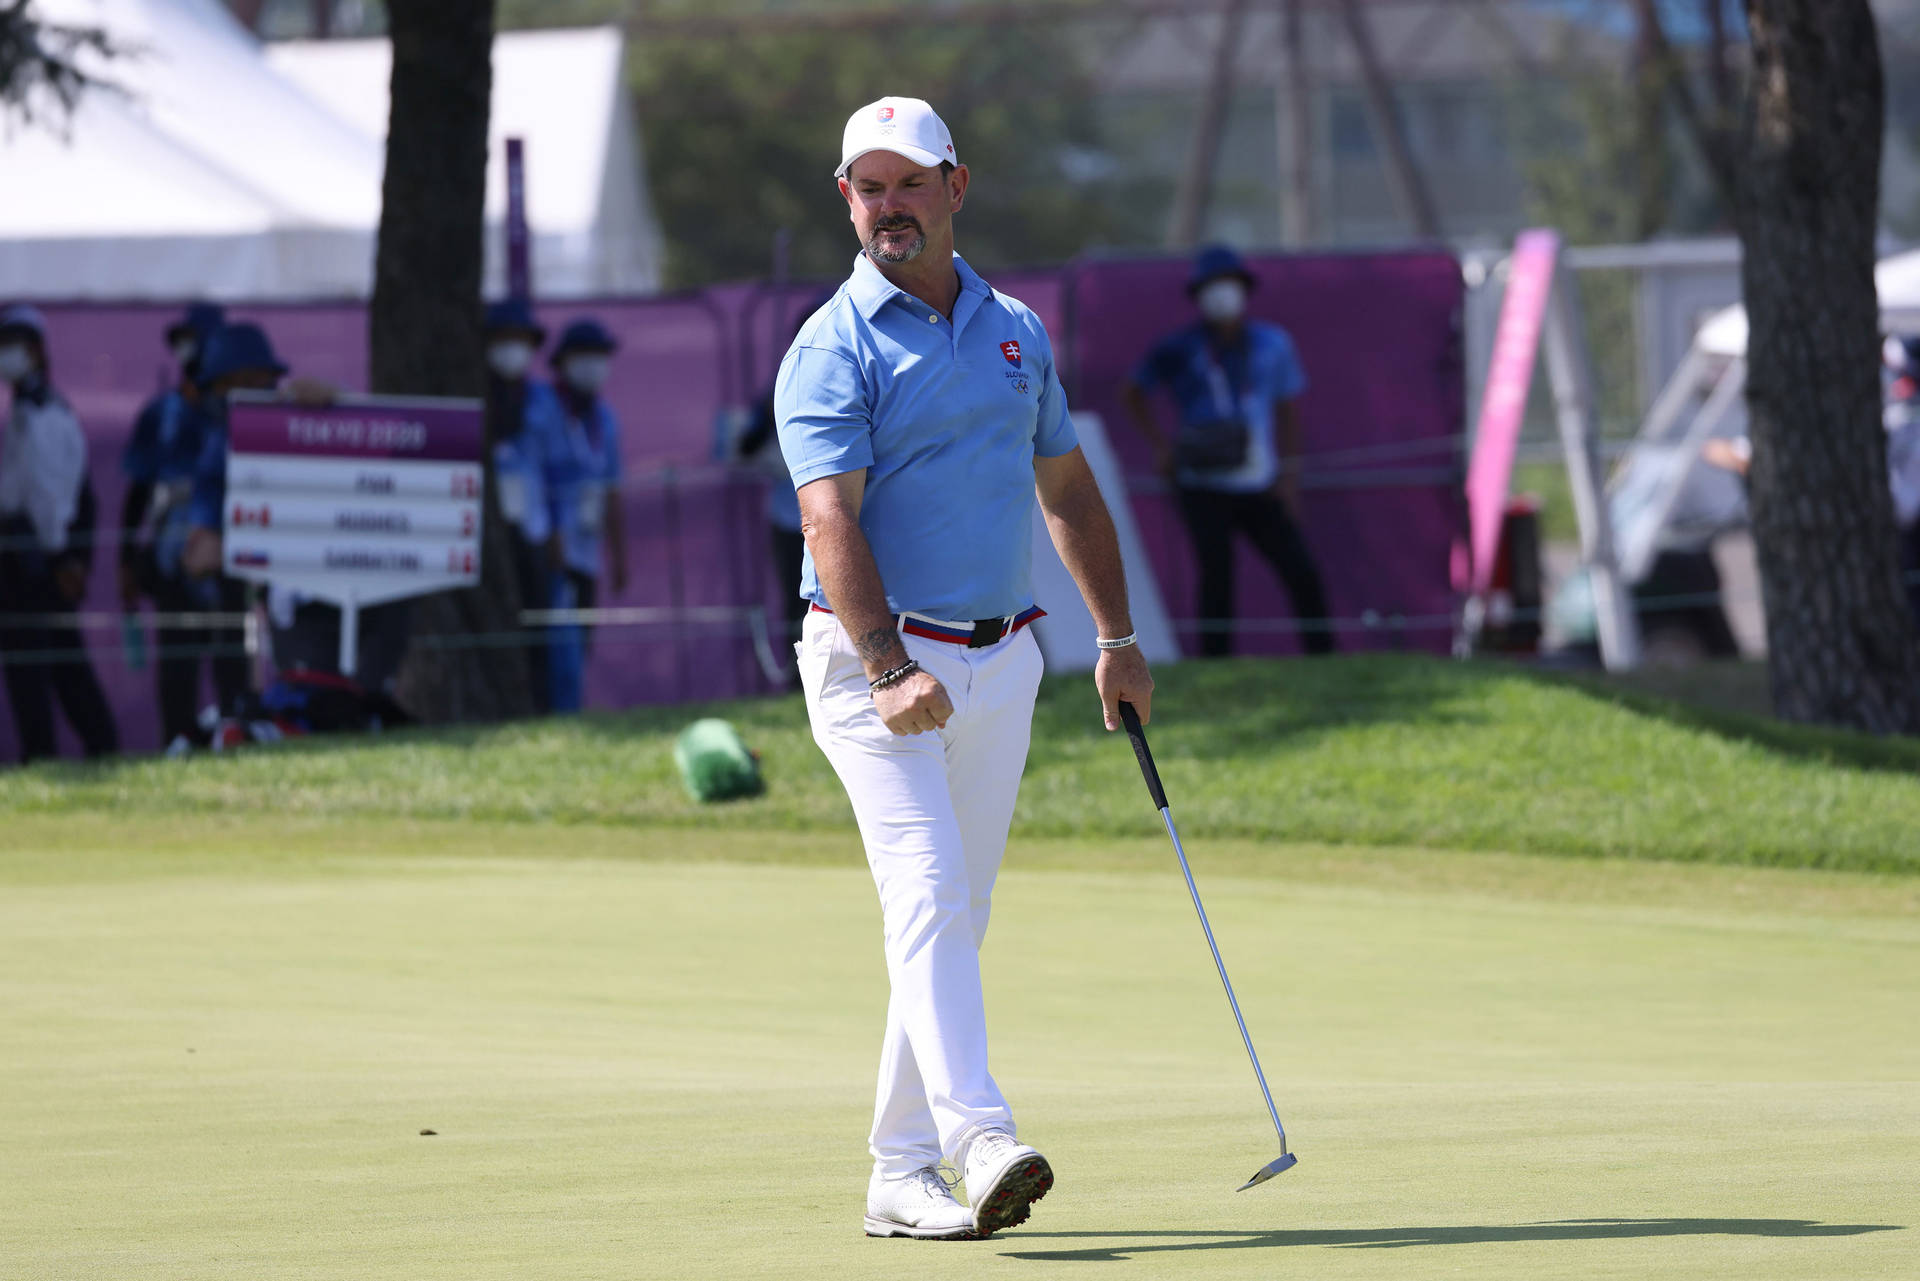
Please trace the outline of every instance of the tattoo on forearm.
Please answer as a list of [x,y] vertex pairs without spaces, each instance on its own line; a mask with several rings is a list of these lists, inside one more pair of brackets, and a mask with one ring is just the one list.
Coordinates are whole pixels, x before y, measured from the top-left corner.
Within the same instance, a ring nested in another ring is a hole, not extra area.
[[892,628],[880,628],[871,630],[856,640],[856,648],[863,660],[869,662],[880,662],[892,656],[899,642],[898,633]]

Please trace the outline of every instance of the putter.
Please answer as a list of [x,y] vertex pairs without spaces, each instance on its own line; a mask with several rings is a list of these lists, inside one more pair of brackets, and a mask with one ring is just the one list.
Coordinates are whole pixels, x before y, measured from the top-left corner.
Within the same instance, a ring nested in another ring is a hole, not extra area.
[[1287,1150],[1287,1138],[1217,945],[1173,820],[1168,802],[1137,713],[1130,703],[1121,701],[1119,711],[1151,796],[1166,826],[1228,1000],[1281,1146],[1281,1157],[1259,1169],[1238,1191],[1250,1189],[1297,1165],[1297,1158]]

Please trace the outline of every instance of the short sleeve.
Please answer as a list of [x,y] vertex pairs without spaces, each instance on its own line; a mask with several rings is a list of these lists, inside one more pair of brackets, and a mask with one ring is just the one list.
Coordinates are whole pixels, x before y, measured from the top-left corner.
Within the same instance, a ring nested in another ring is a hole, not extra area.
[[780,445],[796,490],[817,479],[868,469],[873,463],[871,406],[865,382],[856,364],[843,353],[819,347],[795,346],[784,359],[775,386],[775,412]]
[[1184,354],[1177,335],[1163,340],[1152,348],[1135,367],[1130,376],[1132,384],[1144,390],[1170,385],[1184,361]]
[[1303,395],[1308,386],[1307,376],[1291,336],[1285,330],[1276,330],[1273,360],[1274,399],[1291,400]]
[[1044,378],[1041,384],[1034,447],[1036,456],[1046,458],[1060,457],[1070,453],[1078,446],[1077,433],[1072,422],[1064,390],[1059,379],[1050,341],[1046,341]]

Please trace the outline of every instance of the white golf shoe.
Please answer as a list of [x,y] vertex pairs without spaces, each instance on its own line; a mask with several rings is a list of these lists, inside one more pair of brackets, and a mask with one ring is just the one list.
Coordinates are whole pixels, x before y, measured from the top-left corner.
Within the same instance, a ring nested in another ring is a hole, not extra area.
[[975,1239],[974,1213],[959,1203],[937,1166],[926,1166],[900,1178],[882,1178],[876,1173],[870,1181],[864,1225],[867,1236],[949,1240]]
[[966,1184],[972,1209],[972,1226],[981,1238],[1027,1221],[1032,1203],[1044,1197],[1054,1183],[1054,1175],[1046,1158],[1033,1148],[1019,1143],[1013,1136],[999,1129],[982,1129],[969,1140],[964,1158]]

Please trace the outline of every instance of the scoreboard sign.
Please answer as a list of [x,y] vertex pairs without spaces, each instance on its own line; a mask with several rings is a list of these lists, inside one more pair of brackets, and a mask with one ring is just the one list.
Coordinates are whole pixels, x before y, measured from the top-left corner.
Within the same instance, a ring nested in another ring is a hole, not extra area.
[[483,483],[483,419],[480,401],[438,399],[348,398],[323,406],[299,405],[259,394],[236,394],[231,404],[223,537],[225,572],[340,604],[350,619],[364,606],[479,582]]

